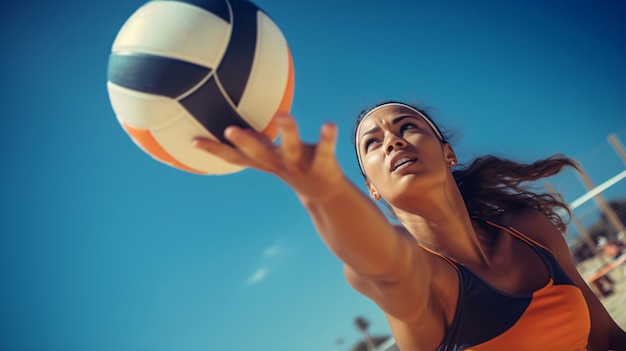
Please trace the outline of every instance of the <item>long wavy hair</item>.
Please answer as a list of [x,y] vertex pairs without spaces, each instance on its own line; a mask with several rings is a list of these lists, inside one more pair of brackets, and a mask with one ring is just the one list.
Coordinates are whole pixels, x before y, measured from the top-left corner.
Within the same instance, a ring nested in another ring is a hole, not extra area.
[[[512,160],[489,155],[476,158],[465,166],[458,167],[452,173],[463,198],[469,215],[484,218],[489,218],[502,213],[521,208],[531,208],[542,212],[564,234],[571,215],[568,205],[563,200],[562,196],[557,193],[541,192],[533,189],[532,183],[537,180],[555,175],[567,167],[579,168],[575,161],[561,154],[557,154],[550,157],[527,164],[516,162]],[[356,130],[363,117],[372,109],[384,104],[396,101],[387,101],[362,111],[357,118],[352,136],[352,141],[356,149]],[[441,128],[433,121],[434,125],[441,133],[443,137],[442,143],[449,143],[446,131]],[[432,120],[431,116],[423,109],[412,105],[428,118]],[[389,215],[395,218],[393,211],[387,204]]]

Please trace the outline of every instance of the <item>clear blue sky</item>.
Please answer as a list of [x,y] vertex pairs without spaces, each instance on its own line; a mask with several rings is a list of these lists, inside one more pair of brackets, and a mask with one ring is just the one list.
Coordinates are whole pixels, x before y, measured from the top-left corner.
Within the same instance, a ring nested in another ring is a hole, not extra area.
[[[0,196],[0,350],[295,351],[347,351],[359,338],[352,319],[359,314],[370,319],[373,334],[388,334],[388,326],[375,305],[352,290],[343,279],[340,262],[321,244],[307,215],[289,189],[273,177],[249,170],[223,177],[191,175],[156,162],[139,150],[121,130],[110,107],[105,85],[107,61],[113,39],[126,18],[144,2],[138,0],[78,1],[5,1],[0,5],[1,83],[0,156],[3,166]],[[361,183],[350,140],[353,119],[361,109],[383,100],[398,99],[433,107],[435,119],[457,135],[453,140],[463,163],[480,154],[491,153],[525,162],[559,152],[580,159],[598,184],[625,168],[605,140],[613,132],[626,141],[626,3],[620,0],[398,1],[305,1],[257,0],[282,29],[292,49],[297,79],[292,113],[299,119],[304,139],[315,141],[320,124],[331,119],[340,127],[339,158],[349,178]],[[556,185],[570,201],[585,192],[572,174]],[[626,193],[623,181],[612,189],[622,196]]]

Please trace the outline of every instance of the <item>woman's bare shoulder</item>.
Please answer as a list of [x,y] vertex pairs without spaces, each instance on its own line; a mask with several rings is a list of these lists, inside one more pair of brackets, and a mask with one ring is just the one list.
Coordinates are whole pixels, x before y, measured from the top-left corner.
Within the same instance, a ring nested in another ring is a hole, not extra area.
[[557,249],[564,240],[564,236],[545,214],[536,209],[530,208],[522,208],[505,212],[493,219],[503,226],[512,227],[526,236],[547,248],[549,250],[554,253],[559,250]]
[[347,280],[354,289],[372,300],[388,314],[399,320],[408,321],[430,313],[437,313],[433,310],[425,311],[426,307],[432,308],[433,303],[439,304],[441,297],[436,287],[447,286],[450,290],[456,283],[458,286],[458,277],[455,269],[441,258],[424,250],[406,229],[397,224],[396,230],[409,252],[404,268],[405,274],[402,274],[400,279],[393,281],[380,280],[375,277],[365,277],[360,275],[348,266],[344,266],[344,274]]

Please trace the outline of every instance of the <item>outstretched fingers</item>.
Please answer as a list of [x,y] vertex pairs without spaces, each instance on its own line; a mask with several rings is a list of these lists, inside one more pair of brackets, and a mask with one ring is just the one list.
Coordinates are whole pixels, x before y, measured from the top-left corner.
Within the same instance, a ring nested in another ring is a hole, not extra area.
[[265,135],[256,131],[232,126],[225,129],[224,136],[232,145],[225,144],[218,141],[204,138],[198,138],[194,140],[194,146],[221,158],[227,162],[253,168],[274,174],[286,180],[293,181],[299,178],[301,182],[307,175],[315,177],[328,174],[337,170],[335,155],[337,133],[337,126],[328,122],[321,127],[319,142],[315,144],[304,144],[300,138],[297,124],[294,118],[288,114],[276,115],[281,137],[280,144],[275,144]]
[[297,125],[294,118],[286,114],[281,114],[276,117],[280,129],[281,137],[281,149],[284,159],[284,163],[287,168],[291,168],[297,165],[302,158],[303,144],[300,138]]
[[320,133],[320,140],[316,150],[315,161],[318,162],[327,162],[333,160],[335,155],[337,137],[338,133],[338,129],[336,125],[332,123],[325,123],[322,127]]
[[192,144],[195,147],[217,156],[226,161],[235,164],[248,166],[247,158],[238,150],[228,145],[212,139],[201,137],[197,138],[193,139]]
[[232,143],[243,156],[247,158],[249,165],[250,165],[261,170],[273,172],[276,168],[277,164],[275,151],[276,147],[269,138],[263,134],[250,129],[244,129],[237,127],[228,127],[225,131],[224,135],[226,139]]

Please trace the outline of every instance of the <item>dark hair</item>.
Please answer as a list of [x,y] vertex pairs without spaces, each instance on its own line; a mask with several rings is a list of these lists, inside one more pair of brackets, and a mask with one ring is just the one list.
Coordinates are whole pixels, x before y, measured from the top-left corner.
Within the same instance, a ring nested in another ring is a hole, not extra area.
[[576,162],[571,159],[559,154],[527,164],[520,163],[490,155],[485,156],[474,159],[470,164],[462,169],[453,171],[453,175],[462,195],[470,215],[486,218],[505,212],[521,208],[533,208],[545,214],[561,232],[565,233],[566,223],[559,212],[565,212],[570,218],[571,212],[560,194],[534,192],[531,188],[531,182],[557,174],[567,166],[578,169]]
[[[470,164],[452,172],[461,193],[470,216],[475,216],[486,219],[505,212],[517,209],[526,208],[536,209],[546,215],[555,226],[564,234],[566,229],[566,222],[560,213],[564,213],[571,218],[571,213],[567,205],[563,200],[560,194],[533,191],[531,182],[557,174],[567,166],[578,169],[576,162],[571,159],[559,154],[527,164],[519,163],[511,160],[489,155],[474,159]],[[385,102],[368,109],[362,111],[357,118],[352,138],[356,149],[356,131],[360,122],[367,113]],[[431,120],[438,130],[442,131],[427,113],[416,107],[421,112]],[[387,204],[388,213],[395,218],[393,211]],[[442,133],[443,138],[442,143],[448,143],[446,136]]]

